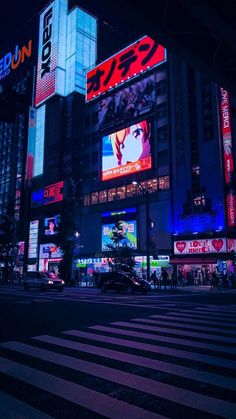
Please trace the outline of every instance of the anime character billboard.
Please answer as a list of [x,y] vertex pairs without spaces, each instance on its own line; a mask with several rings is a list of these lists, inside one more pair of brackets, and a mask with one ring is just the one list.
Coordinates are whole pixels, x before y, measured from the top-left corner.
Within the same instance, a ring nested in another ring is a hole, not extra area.
[[113,133],[102,138],[102,181],[111,179],[130,174],[149,169],[152,167],[151,148],[150,142],[151,134],[151,123],[144,119],[143,121],[136,123],[121,130]]
[[102,250],[109,250],[109,245],[114,244],[115,237],[117,239],[116,242],[119,247],[128,247],[132,249],[137,249],[137,231],[136,212],[136,208],[128,208],[124,210],[103,213],[102,236]]

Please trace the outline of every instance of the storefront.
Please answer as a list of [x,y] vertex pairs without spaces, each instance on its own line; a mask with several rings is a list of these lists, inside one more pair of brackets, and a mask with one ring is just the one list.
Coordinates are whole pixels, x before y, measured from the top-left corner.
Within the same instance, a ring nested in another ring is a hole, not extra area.
[[[85,286],[94,286],[94,273],[107,272],[110,270],[109,264],[107,258],[78,258],[73,261],[73,265],[72,276],[76,283]],[[172,271],[168,255],[160,255],[157,259],[153,259],[153,257],[150,257],[150,274],[155,271],[156,271],[158,278],[161,274],[162,268],[165,268],[170,275]],[[134,258],[135,264],[134,269],[140,278],[146,278],[147,272],[147,263],[146,256],[135,256]]]
[[[216,238],[211,238],[209,239],[205,239],[183,240],[174,242],[174,256],[171,260],[171,264],[175,267],[179,278],[182,278],[183,284],[207,285],[211,282],[212,273],[215,272],[221,281],[226,281],[226,286],[228,281],[236,275],[236,268],[235,263],[232,257],[232,252],[236,246],[236,239]],[[230,281],[228,285],[230,286]]]

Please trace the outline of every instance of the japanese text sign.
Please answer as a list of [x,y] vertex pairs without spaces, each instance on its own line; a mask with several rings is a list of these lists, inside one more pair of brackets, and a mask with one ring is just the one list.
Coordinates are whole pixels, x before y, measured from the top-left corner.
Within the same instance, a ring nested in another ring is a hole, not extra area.
[[162,63],[166,60],[166,51],[164,47],[158,44],[148,36],[145,36],[139,40],[108,59],[91,70],[87,72],[86,89],[86,100],[88,101],[107,91],[126,81],[153,67]]

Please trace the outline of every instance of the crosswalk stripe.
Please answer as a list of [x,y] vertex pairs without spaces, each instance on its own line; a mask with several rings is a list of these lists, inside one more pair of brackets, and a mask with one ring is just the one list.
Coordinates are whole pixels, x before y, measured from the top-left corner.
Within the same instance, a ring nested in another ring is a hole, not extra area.
[[[203,308],[201,307],[196,307],[196,310],[199,312],[207,313],[212,315],[213,317],[215,314],[215,308],[213,307],[209,307],[210,306],[206,307]],[[233,311],[229,309],[221,309],[223,308],[217,310],[217,312],[219,312],[223,315],[227,317],[228,316],[229,318],[233,313],[234,316],[236,315],[232,312],[235,312],[235,309],[233,309]],[[236,306],[235,307],[236,309]]]
[[15,398],[1,391],[0,392],[0,418],[5,419],[53,419],[53,417],[46,414]]
[[[202,312],[185,309],[178,309],[178,314],[182,316],[186,316],[196,318],[206,318],[210,320],[217,320],[222,321],[223,318],[225,321],[234,322],[236,321],[236,315],[232,313],[233,314],[224,314],[223,312],[221,315],[218,308],[214,313],[212,312],[204,311]],[[173,315],[175,313],[174,311]]]
[[[150,331],[154,331],[166,334],[172,334],[180,336],[180,337],[185,336],[202,339],[207,340],[227,343],[234,344],[236,343],[236,339],[234,338],[227,337],[217,334],[213,334],[194,332],[191,330],[182,330],[181,328],[175,329],[174,326],[170,328],[167,328],[166,325],[162,325],[162,323],[148,318],[138,318],[136,319],[132,319],[132,322],[134,322],[134,326],[137,322],[140,323],[145,324],[145,329]],[[115,322],[115,324],[119,325],[121,323],[119,322]]]
[[[124,401],[116,399],[99,392],[95,391],[61,378],[52,375],[1,357],[0,358],[0,371],[10,376],[53,394],[76,404],[84,407],[98,414],[101,414],[114,419],[119,419],[122,417],[133,417],[141,419],[147,418],[154,419],[163,418],[163,416],[130,404]],[[230,413],[230,407],[225,405],[225,407]]]
[[232,369],[236,369],[236,361],[230,360],[230,361],[219,357],[185,351],[186,350],[173,349],[156,345],[127,340],[125,339],[109,337],[108,336],[92,333],[76,330],[70,330],[70,331],[63,332],[68,335],[77,337],[82,338],[90,339],[99,342],[103,342],[115,345],[120,345],[126,347],[159,354],[167,355],[179,358],[189,359],[190,360],[208,364]]
[[98,356],[143,367],[183,377],[185,378],[198,380],[206,383],[215,385],[217,383],[218,386],[235,390],[235,379],[216,374],[195,369],[189,367],[181,366],[172,363],[154,359],[151,359],[143,356],[126,353],[123,352],[92,345],[47,335],[42,335],[32,338],[38,341],[57,346],[95,355]]
[[201,325],[210,326],[218,328],[222,327],[225,328],[230,331],[230,329],[235,330],[236,322],[233,322],[229,323],[228,320],[223,321],[225,322],[219,321],[214,321],[198,319],[186,317],[179,316],[179,313],[173,313],[175,314],[168,313],[164,315],[159,314],[157,318],[163,320],[169,320],[175,322],[173,323],[181,321],[181,325],[183,321],[183,323],[197,324]]
[[[134,324],[130,322],[115,322],[111,324],[116,327],[112,327],[104,326],[100,325],[90,326],[89,329],[110,333],[114,334],[118,334],[156,341],[163,342],[191,347],[192,348],[200,348],[224,353],[231,354],[235,355],[235,348],[226,347],[222,345],[215,345],[210,343],[206,343],[197,341],[183,339],[177,338],[167,337],[160,334],[157,335],[144,332],[138,332],[130,330],[130,328],[135,328],[143,330],[147,330],[145,326],[137,324]],[[126,329],[122,329],[115,326],[127,327]]]
[[204,323],[206,322],[210,323],[213,322],[220,325],[224,325],[228,324],[231,325],[236,325],[236,318],[232,319],[233,318],[229,318],[225,319],[224,317],[220,316],[219,317],[215,316],[213,317],[215,318],[208,318],[210,317],[206,314],[207,315],[201,315],[197,313],[196,314],[192,312],[192,314],[188,313],[184,313],[183,311],[177,310],[172,312],[168,312],[168,316],[174,316],[178,318],[189,319],[189,321],[194,320],[202,322],[204,321]]
[[228,415],[232,417],[233,412],[236,413],[236,404],[214,398],[215,397],[207,396],[157,381],[104,366],[57,353],[43,349],[38,348],[13,341],[11,342],[7,342],[2,345],[3,347],[56,364],[89,374],[90,374],[103,379],[113,381],[123,386],[127,386],[139,391],[172,401],[195,409],[202,410],[211,414],[224,415]]
[[[171,327],[178,327],[182,329],[187,329],[200,331],[205,332],[210,332],[214,333],[219,332],[219,334],[222,333],[222,337],[226,337],[228,335],[232,336],[236,336],[236,332],[232,331],[228,331],[224,329],[220,330],[219,328],[215,327],[209,327],[202,325],[201,326],[191,325],[184,324],[180,319],[179,322],[175,322],[173,325],[173,322],[165,321],[165,319],[161,319],[161,321],[158,320],[159,317],[158,315],[154,315],[149,317],[157,320],[150,320],[150,323],[154,324],[161,325],[164,327],[170,326]],[[132,319],[135,321],[140,321],[139,317],[136,319]],[[179,327],[178,325],[177,323],[179,323]]]

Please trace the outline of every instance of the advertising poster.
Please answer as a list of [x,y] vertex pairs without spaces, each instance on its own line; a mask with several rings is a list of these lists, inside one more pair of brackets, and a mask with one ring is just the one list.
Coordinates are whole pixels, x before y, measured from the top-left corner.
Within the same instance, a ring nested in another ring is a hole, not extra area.
[[44,233],[46,236],[51,235],[55,235],[59,233],[60,232],[61,222],[61,217],[60,215],[56,215],[54,216],[49,218],[45,218],[44,221]]
[[109,211],[102,214],[102,250],[109,250],[108,244],[109,245],[115,244],[112,239],[114,235],[118,231],[121,238],[118,244],[119,247],[128,247],[132,249],[137,249],[137,231],[136,212],[136,208],[130,208],[122,210],[113,212]]
[[154,107],[156,98],[156,75],[154,74],[131,85],[111,95],[100,100],[99,104],[98,120],[99,130],[107,129],[111,126],[135,119],[152,111]]
[[151,147],[151,123],[146,120],[142,121],[106,136],[102,137],[102,179],[103,181],[134,173],[146,170],[152,168]]
[[215,238],[211,239],[207,239],[189,240],[183,240],[174,242],[174,254],[176,255],[180,255],[180,254],[184,255],[197,254],[221,253],[225,253],[226,251],[226,239],[224,238]]

